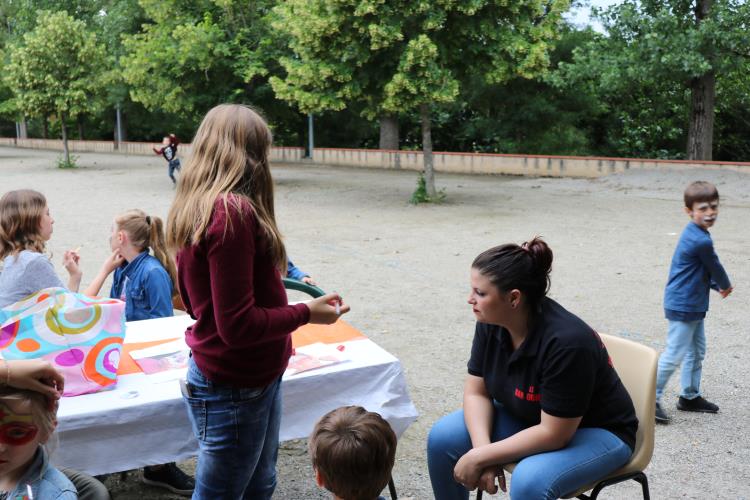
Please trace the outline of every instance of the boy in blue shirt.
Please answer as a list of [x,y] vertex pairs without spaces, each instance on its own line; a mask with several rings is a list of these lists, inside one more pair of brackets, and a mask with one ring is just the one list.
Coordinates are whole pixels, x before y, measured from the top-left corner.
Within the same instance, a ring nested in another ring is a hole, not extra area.
[[700,396],[700,384],[703,360],[705,356],[706,346],[704,319],[708,309],[710,288],[717,290],[725,299],[732,291],[732,285],[714,250],[708,229],[714,225],[719,212],[719,195],[715,186],[709,182],[697,181],[688,186],[684,193],[685,211],[692,220],[682,232],[672,259],[664,300],[665,316],[669,323],[667,344],[659,359],[656,388],[656,422],[667,423],[671,420],[659,403],[667,381],[681,363],[681,393],[676,407],[683,411],[714,413],[718,412],[719,407]]

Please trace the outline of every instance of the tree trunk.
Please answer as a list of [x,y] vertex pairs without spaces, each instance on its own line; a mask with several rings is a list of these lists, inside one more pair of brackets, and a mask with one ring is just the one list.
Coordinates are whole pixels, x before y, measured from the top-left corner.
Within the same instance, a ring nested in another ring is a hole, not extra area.
[[379,148],[382,150],[399,150],[399,125],[397,115],[384,115],[380,117],[380,131]]
[[436,198],[437,193],[436,191],[434,177],[434,164],[431,133],[431,120],[429,106],[428,104],[422,104],[420,108],[422,133],[424,169],[425,184],[427,195],[432,199]]
[[114,148],[120,150],[122,139],[123,141],[122,134],[123,129],[122,124],[122,115],[121,108],[120,104],[117,104],[116,109],[116,115],[114,135]]
[[688,135],[687,156],[688,160],[712,160],[712,150],[714,119],[715,85],[715,76],[712,72],[691,80],[691,110]]
[[60,119],[62,135],[64,154],[64,158],[66,166],[70,164],[70,158],[68,144],[67,130],[65,120],[65,114],[61,112],[60,115]]
[[42,135],[43,139],[48,139],[48,119],[45,115],[42,119]]
[[[687,156],[688,160],[712,160],[712,149],[715,105],[715,75],[712,70],[705,74],[690,81],[691,97],[691,107],[688,133]],[[700,24],[708,16],[714,0],[697,0],[694,10],[696,25]]]
[[84,116],[80,115],[77,117],[77,121],[78,135],[80,141],[84,140],[84,128],[83,117]]
[[22,139],[27,139],[28,137],[27,124],[26,118],[24,116],[19,123],[19,138]]

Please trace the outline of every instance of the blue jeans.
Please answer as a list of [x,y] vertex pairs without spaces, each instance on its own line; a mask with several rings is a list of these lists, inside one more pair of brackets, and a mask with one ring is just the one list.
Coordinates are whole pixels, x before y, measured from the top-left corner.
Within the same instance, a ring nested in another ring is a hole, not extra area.
[[203,376],[191,357],[189,361],[187,380],[189,395],[184,395],[194,433],[199,443],[199,451],[193,500],[205,500],[270,499],[276,486],[276,472],[281,414],[281,378],[264,387],[256,388],[239,388],[214,384]]
[[176,183],[176,180],[174,176],[174,172],[175,170],[180,171],[181,169],[181,164],[179,159],[174,159],[168,162],[168,174],[173,183]]
[[700,386],[702,371],[702,364],[706,351],[706,342],[703,319],[687,322],[670,320],[666,348],[659,358],[656,387],[656,399],[659,403],[667,382],[678,366],[682,363],[681,374],[681,397],[688,399],[694,399],[700,395]]
[[[622,440],[610,432],[599,428],[579,428],[568,445],[559,450],[532,455],[520,460],[511,477],[510,488],[510,499],[523,500],[557,499],[607,475],[625,464],[630,459],[632,451]],[[459,410],[444,417],[434,424],[429,434],[427,447],[428,467],[435,500],[469,499],[469,492],[452,477],[457,460],[472,448],[470,437],[464,421],[463,410]],[[491,440],[496,443],[528,427],[505,411],[501,406],[496,404]]]

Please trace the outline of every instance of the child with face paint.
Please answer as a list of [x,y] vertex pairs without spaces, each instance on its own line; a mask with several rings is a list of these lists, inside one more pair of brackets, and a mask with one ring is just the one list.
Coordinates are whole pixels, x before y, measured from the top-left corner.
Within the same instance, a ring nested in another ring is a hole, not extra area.
[[52,435],[56,426],[56,409],[51,409],[45,396],[36,392],[3,387],[0,390],[0,499],[14,500],[18,499],[71,500],[79,499],[75,488],[68,478],[50,463],[44,445]]
[[702,365],[706,350],[706,339],[704,329],[704,320],[709,304],[709,292],[712,287],[725,299],[733,289],[728,277],[715,252],[709,230],[715,223],[719,210],[719,194],[715,186],[709,182],[697,181],[689,185],[684,193],[685,211],[691,220],[682,233],[673,256],[664,297],[665,316],[669,323],[667,343],[658,363],[656,390],[656,422],[667,423],[671,420],[662,406],[660,400],[669,378],[681,364],[681,390],[676,409],[683,411],[710,413],[717,413],[719,409],[717,405],[708,401],[701,396],[700,388]]

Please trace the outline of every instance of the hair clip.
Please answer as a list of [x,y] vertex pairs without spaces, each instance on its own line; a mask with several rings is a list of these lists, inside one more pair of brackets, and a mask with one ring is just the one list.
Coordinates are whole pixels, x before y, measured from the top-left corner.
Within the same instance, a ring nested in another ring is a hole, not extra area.
[[149,215],[146,215],[145,220],[148,225],[152,224],[151,223],[151,219]]

